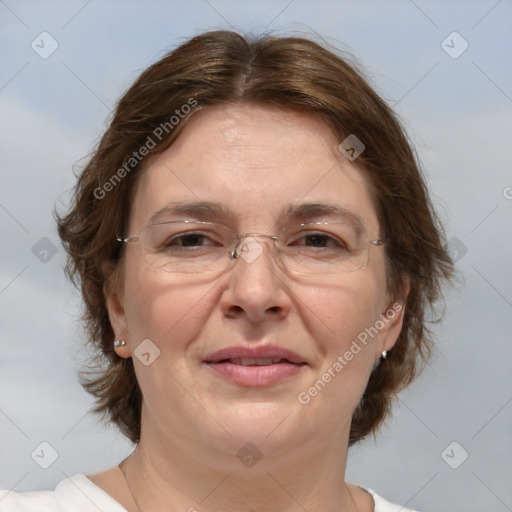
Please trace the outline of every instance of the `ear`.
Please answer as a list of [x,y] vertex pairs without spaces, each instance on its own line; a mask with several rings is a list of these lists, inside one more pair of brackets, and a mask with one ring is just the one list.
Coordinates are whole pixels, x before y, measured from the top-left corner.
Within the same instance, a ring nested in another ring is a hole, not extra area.
[[380,319],[383,325],[382,329],[379,329],[379,334],[375,349],[376,350],[375,357],[378,360],[384,350],[388,351],[392,349],[398,338],[402,329],[407,300],[410,290],[410,279],[405,276],[402,280],[401,288],[399,296],[392,299],[388,297],[386,309],[382,313]]
[[127,358],[131,357],[131,350],[127,340],[128,334],[124,304],[123,278],[122,274],[121,263],[108,262],[103,264],[102,268],[105,278],[103,288],[103,292],[107,309],[108,310],[109,318],[116,340],[126,340],[126,345],[114,348],[117,355],[123,358]]

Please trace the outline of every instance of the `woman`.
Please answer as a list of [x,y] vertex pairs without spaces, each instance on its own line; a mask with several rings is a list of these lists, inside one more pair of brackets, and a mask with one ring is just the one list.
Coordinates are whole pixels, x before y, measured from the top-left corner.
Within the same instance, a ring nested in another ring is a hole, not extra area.
[[147,69],[121,99],[111,123],[76,186],[73,206],[65,216],[56,215],[61,238],[69,256],[67,273],[81,288],[86,308],[85,323],[98,355],[83,384],[97,399],[96,409],[137,445],[133,453],[118,466],[94,475],[77,475],[60,483],[55,491],[0,494],[2,511],[62,511],[91,510],[141,512],[178,511],[404,511],[368,489],[344,482],[348,447],[378,430],[389,411],[394,395],[413,380],[422,362],[427,361],[432,341],[426,326],[429,312],[439,299],[442,281],[451,277],[452,263],[444,248],[444,239],[411,148],[391,110],[348,63],[308,39],[264,37],[253,42],[233,32],[219,31],[196,36]]

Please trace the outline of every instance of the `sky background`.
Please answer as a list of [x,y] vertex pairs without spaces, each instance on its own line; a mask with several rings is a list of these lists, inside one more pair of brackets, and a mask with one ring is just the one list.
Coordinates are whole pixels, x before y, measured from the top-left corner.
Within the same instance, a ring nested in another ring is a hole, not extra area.
[[[85,359],[79,322],[80,297],[62,273],[65,259],[51,212],[56,204],[62,212],[75,181],[72,169],[79,169],[106,127],[106,120],[120,95],[145,67],[186,39],[205,30],[229,28],[246,32],[310,35],[318,34],[329,44],[355,55],[375,88],[400,116],[420,157],[462,279],[457,290],[447,290],[445,321],[436,329],[438,353],[430,368],[397,400],[393,417],[375,440],[364,441],[349,452],[347,479],[375,490],[389,500],[426,512],[512,511],[512,340],[512,236],[512,153],[512,4],[509,0],[453,1],[285,1],[238,2],[222,0],[161,1],[71,1],[61,2],[0,0],[0,335],[0,488],[22,490],[52,488],[66,476],[99,471],[116,464],[133,449],[113,428],[103,426],[89,411],[91,400],[78,383],[77,373]],[[46,470],[34,460],[41,449],[58,457]]]

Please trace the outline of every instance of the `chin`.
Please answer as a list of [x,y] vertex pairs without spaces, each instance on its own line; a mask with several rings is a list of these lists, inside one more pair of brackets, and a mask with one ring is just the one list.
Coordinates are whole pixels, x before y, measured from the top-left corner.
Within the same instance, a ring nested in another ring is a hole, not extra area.
[[[273,453],[278,449],[288,450],[291,440],[298,441],[297,437],[304,437],[304,430],[306,425],[299,424],[301,410],[303,411],[301,404],[285,404],[281,401],[269,402],[256,402],[238,403],[232,407],[228,406],[219,411],[218,421],[226,430],[224,438],[237,449],[249,442],[253,443],[262,450],[271,448]],[[301,435],[296,435],[302,431]]]

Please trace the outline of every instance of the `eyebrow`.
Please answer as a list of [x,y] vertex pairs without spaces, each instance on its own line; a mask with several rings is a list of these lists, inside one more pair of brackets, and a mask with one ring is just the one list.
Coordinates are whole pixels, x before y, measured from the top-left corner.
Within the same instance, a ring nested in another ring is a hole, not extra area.
[[155,223],[170,216],[181,216],[194,217],[200,220],[205,220],[226,218],[230,216],[230,212],[225,206],[220,203],[205,201],[199,201],[195,202],[175,202],[169,203],[152,215],[149,220],[149,224]]
[[[360,216],[335,204],[323,202],[314,202],[310,203],[302,203],[289,205],[282,209],[276,219],[298,222],[312,221],[321,217],[334,217],[339,218],[359,228],[364,230],[364,224]],[[193,217],[199,220],[213,220],[217,221],[235,217],[233,213],[222,203],[206,201],[198,201],[194,202],[175,202],[169,203],[154,213],[150,218],[148,224],[154,224],[169,218],[171,216],[180,216]]]
[[364,229],[364,224],[361,217],[355,213],[345,209],[338,205],[330,203],[320,202],[313,203],[303,203],[295,205],[291,205],[283,210],[282,215],[278,218],[284,218],[300,222],[311,220],[321,217],[333,217],[340,218],[361,229]]

